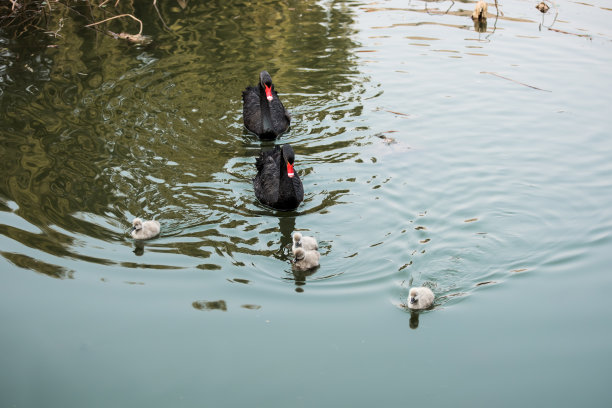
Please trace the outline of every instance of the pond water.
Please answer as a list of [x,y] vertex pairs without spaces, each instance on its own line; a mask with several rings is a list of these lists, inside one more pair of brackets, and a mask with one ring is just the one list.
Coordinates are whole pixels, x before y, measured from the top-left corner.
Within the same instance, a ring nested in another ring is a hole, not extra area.
[[[470,18],[475,2],[391,1],[271,1],[191,2],[164,2],[159,13],[146,1],[127,11],[140,17],[153,42],[145,46],[131,45],[84,26],[89,21],[65,10],[54,16],[59,33],[0,40],[0,256],[0,405],[4,407],[265,406],[275,407],[432,405],[475,406],[611,406],[609,384],[612,359],[612,154],[610,102],[612,54],[612,8],[605,0],[559,1],[544,15],[535,8],[537,1],[513,0],[488,7],[487,27],[479,32]],[[295,168],[304,182],[305,200],[294,212],[273,211],[254,198],[255,156],[276,144],[291,143],[296,153]],[[280,96],[293,117],[290,130],[275,142],[262,142],[243,128],[241,91],[265,69],[271,73]],[[291,233],[298,230],[318,238],[321,248],[321,267],[307,273],[291,271]],[[436,297],[434,309],[412,314],[404,307],[410,286],[432,287]],[[141,245],[128,236],[132,217],[160,220],[162,235]],[[108,30],[135,32],[137,23],[123,19],[108,23]]]

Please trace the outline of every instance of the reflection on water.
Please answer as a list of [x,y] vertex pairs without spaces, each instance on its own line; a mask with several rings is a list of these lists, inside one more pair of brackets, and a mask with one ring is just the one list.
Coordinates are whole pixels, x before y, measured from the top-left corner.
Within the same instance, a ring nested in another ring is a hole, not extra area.
[[[12,237],[26,246],[40,248],[61,264],[61,258],[69,256],[112,265],[115,261],[85,256],[76,241],[98,240],[111,245],[124,245],[126,220],[135,215],[161,219],[167,239],[146,247],[147,251],[193,257],[193,266],[219,270],[222,265],[198,263],[197,258],[231,257],[233,264],[245,264],[234,257],[238,253],[288,259],[283,251],[295,226],[295,218],[279,216],[279,228],[262,227],[259,217],[271,214],[255,202],[250,183],[260,143],[241,129],[240,92],[263,67],[272,72],[296,118],[316,112],[316,105],[325,106],[331,115],[359,114],[359,107],[348,103],[354,96],[339,102],[333,99],[351,86],[351,16],[343,6],[327,10],[309,1],[278,9],[275,4],[246,2],[243,8],[220,8],[209,4],[190,7],[171,25],[175,39],[160,31],[155,47],[134,47],[126,54],[109,38],[94,38],[89,30],[84,38],[76,33],[78,23],[66,24],[55,48],[36,50],[41,57],[22,63],[38,75],[25,94],[20,88],[33,81],[32,76],[2,83],[3,128],[10,129],[2,148],[5,157],[1,195],[17,203],[15,213],[43,231],[41,235],[16,230]],[[319,151],[339,161],[347,144],[332,126],[317,127],[315,136],[296,153],[311,160],[298,169],[307,175],[323,156],[316,157]],[[317,211],[336,203],[346,188],[321,194],[311,191],[301,211]],[[8,46],[2,62],[9,68],[22,57]],[[168,3],[161,11],[167,21],[177,13]],[[321,58],[307,72],[300,69],[314,56]],[[133,253],[139,256],[146,254],[144,246],[136,242]],[[134,264],[123,254],[119,261],[125,266]],[[164,267],[174,267],[172,258],[163,259]],[[303,135],[306,121],[294,131]],[[272,13],[279,19],[259,18]],[[265,27],[274,24],[273,32]]]
[[225,301],[223,300],[220,300],[216,301],[195,301],[191,304],[195,309],[202,310],[214,310],[227,311],[227,306]]
[[411,329],[417,329],[419,325],[419,312],[416,312],[412,311],[411,313],[410,311],[410,316],[409,325]]
[[305,270],[299,270],[296,268],[292,268],[292,278],[295,282],[296,287],[295,291],[299,293],[305,292],[303,287],[306,283],[307,277],[311,276],[316,272],[318,268],[313,268]]
[[487,20],[486,18],[484,19],[473,19],[474,29],[476,31],[480,33],[484,33],[487,32]]
[[[284,406],[311,405],[291,378],[310,378],[316,395],[339,394],[352,405],[403,404],[407,395],[359,399],[353,388],[373,379],[367,390],[406,380],[422,395],[438,395],[440,372],[450,378],[467,358],[474,358],[474,370],[460,379],[475,377],[477,395],[493,365],[509,373],[497,392],[524,378],[517,369],[545,359],[536,376],[557,386],[559,361],[578,360],[576,350],[592,350],[598,363],[607,349],[590,341],[610,337],[600,322],[609,320],[607,248],[612,244],[611,187],[609,96],[612,34],[609,8],[564,1],[544,15],[527,1],[490,4],[487,24],[474,25],[470,18],[475,2],[389,0],[384,2],[235,0],[228,2],[158,2],[159,16],[151,4],[119,2],[113,11],[138,14],[153,42],[145,46],[124,43],[83,26],[87,18],[57,13],[63,27],[56,37],[41,32],[13,41],[0,35],[0,285],[5,333],[1,345],[9,351],[0,396],[22,393],[28,396],[2,405],[84,406],[83,401],[46,400],[70,383],[99,402],[135,379],[167,388],[204,390],[225,403],[237,395],[270,395],[269,386],[252,380],[255,366]],[[253,195],[256,156],[276,143],[292,143],[305,198],[296,211],[282,212],[263,207]],[[293,120],[291,130],[274,142],[262,143],[242,127],[241,92],[263,68],[271,73]],[[290,267],[292,232],[304,230],[320,239],[321,266],[304,273]],[[433,311],[411,313],[405,307],[409,286],[430,286],[437,297]],[[133,242],[127,230],[135,216],[161,221],[163,234],[150,242]],[[567,287],[599,291],[587,313],[565,305]],[[601,364],[580,382],[582,388],[599,384],[607,365]],[[423,364],[430,375],[424,380],[405,369],[407,358]],[[452,392],[437,405],[450,404],[466,383],[449,381]],[[517,302],[516,290],[537,292],[538,302]],[[590,330],[566,331],[568,313]],[[131,23],[120,19],[99,30],[126,31]],[[99,382],[118,380],[99,397]],[[214,367],[219,376],[202,377],[202,367]],[[562,344],[567,348],[538,350],[540,344]],[[178,397],[166,400],[147,405],[175,406]],[[523,334],[539,332],[538,343]],[[150,377],[165,370],[174,376]]]

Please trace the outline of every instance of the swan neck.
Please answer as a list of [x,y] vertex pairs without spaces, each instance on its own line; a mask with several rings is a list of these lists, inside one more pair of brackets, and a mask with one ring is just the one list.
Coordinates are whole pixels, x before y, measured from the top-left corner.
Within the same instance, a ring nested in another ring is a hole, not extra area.
[[260,104],[262,121],[263,133],[265,133],[273,131],[272,120],[271,116],[270,103],[266,97],[265,91],[260,83],[259,88]]

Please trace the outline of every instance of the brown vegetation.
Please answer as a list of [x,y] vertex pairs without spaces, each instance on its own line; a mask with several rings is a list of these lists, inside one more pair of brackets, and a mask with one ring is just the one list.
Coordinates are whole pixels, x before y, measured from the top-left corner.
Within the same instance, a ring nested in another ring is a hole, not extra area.
[[[85,21],[83,27],[91,27],[115,38],[124,39],[131,43],[144,44],[151,42],[151,38],[142,34],[143,28],[142,21],[133,15],[133,3],[127,2],[105,0],[97,4],[91,0],[80,3],[76,3],[69,0],[9,0],[0,2],[0,27],[7,36],[15,38],[33,31],[41,31],[56,36],[61,35],[62,21],[68,15]],[[117,33],[107,30],[103,30],[100,25],[105,22],[127,17],[139,23],[139,31],[135,34],[124,32]],[[157,0],[152,0],[152,7],[154,7],[161,19],[157,5]],[[186,5],[186,0],[177,0],[182,8]],[[54,19],[60,15],[58,26],[54,26]]]
[[42,0],[10,0],[5,2],[0,2],[0,27],[8,32],[14,33],[15,36],[19,36],[29,29],[41,29],[40,26],[45,24],[47,14],[51,7],[48,3]]

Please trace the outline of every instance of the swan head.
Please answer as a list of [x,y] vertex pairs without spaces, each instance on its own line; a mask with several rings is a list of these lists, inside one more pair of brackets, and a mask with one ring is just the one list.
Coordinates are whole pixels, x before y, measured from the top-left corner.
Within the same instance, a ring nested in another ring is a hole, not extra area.
[[286,144],[282,146],[282,155],[286,164],[287,170],[287,174],[289,178],[293,178],[295,174],[294,171],[293,166],[295,158],[294,152],[292,148],[289,144]]
[[132,222],[133,226],[132,230],[138,230],[142,229],[142,220],[139,218],[135,218]]
[[262,71],[260,74],[260,85],[265,91],[267,100],[270,102],[273,100],[273,96],[272,92],[273,88],[272,79],[270,75],[267,71]]
[[295,244],[297,247],[301,246],[301,244],[302,234],[298,232],[295,232],[293,236],[293,240]]
[[303,248],[299,247],[300,248],[296,248],[296,249],[294,252],[295,257],[294,262],[297,262],[303,260],[305,256],[305,252]]

